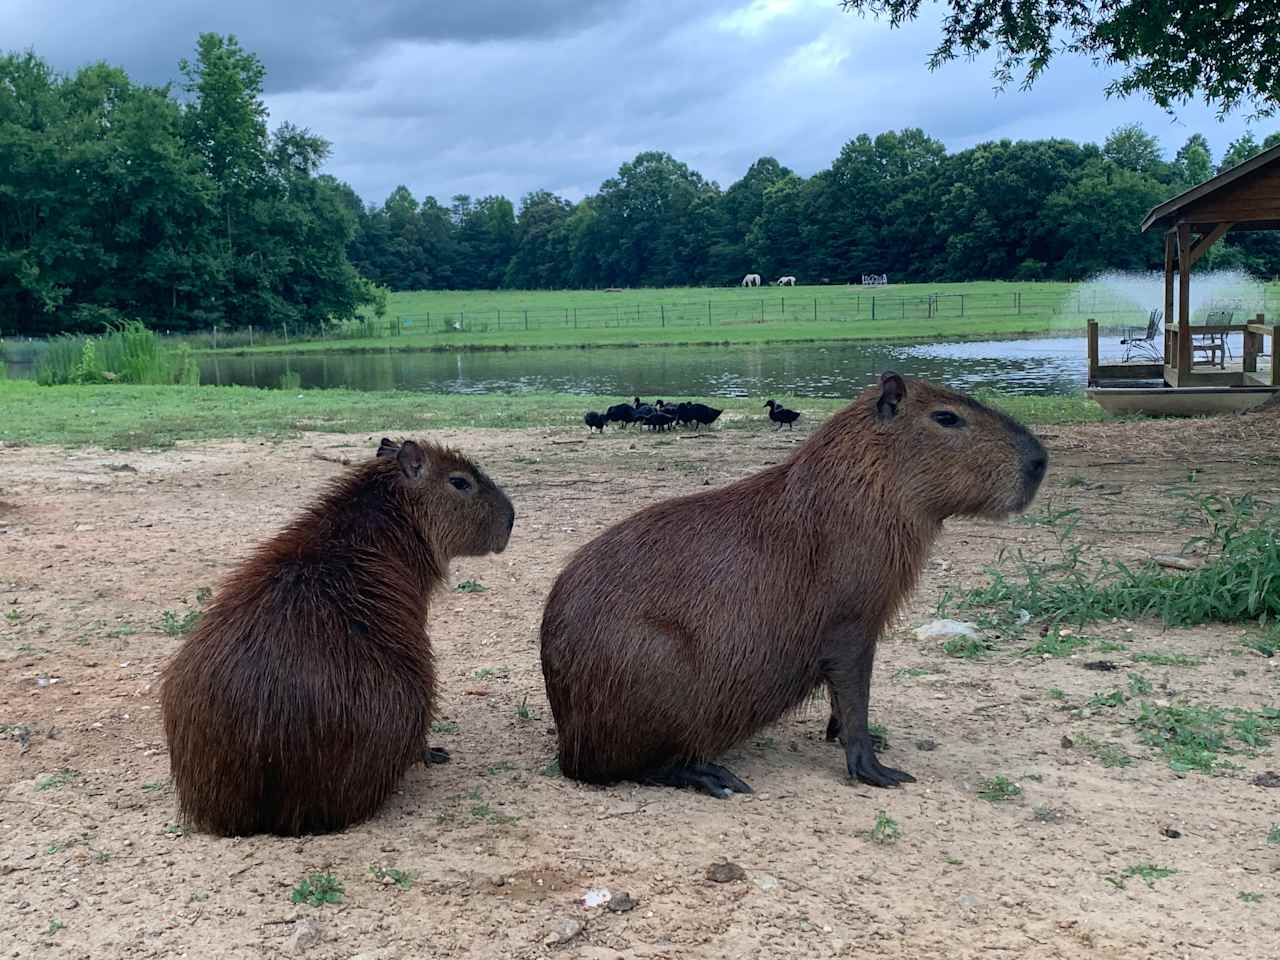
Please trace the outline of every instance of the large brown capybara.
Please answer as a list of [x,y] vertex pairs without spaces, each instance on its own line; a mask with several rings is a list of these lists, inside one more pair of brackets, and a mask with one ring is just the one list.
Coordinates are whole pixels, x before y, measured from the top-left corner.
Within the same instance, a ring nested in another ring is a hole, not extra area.
[[[931,544],[949,515],[1003,517],[1030,504],[1047,468],[1047,454],[1038,439],[1013,419],[963,395],[886,372],[881,381],[827,421],[786,461],[726,487],[653,505],[605,531],[576,553],[549,593],[541,628],[542,668],[558,734],[560,768],[567,776],[597,784],[626,780],[700,788],[720,797],[751,788],[712,760],[805,701],[822,684],[829,686],[850,776],[883,787],[914,779],[877,761],[868,729],[870,684],[876,644],[882,630],[915,585]],[[637,568],[673,571],[673,577],[635,578]]]
[[161,698],[172,771],[182,816],[196,828],[222,835],[321,833],[340,829],[372,815],[423,752],[434,706],[434,670],[425,628],[430,592],[446,578],[449,559],[503,551],[513,528],[514,508],[504,492],[462,454],[431,444],[383,440],[376,457],[351,469],[288,526],[260,546],[225,581],[197,628],[165,670]]

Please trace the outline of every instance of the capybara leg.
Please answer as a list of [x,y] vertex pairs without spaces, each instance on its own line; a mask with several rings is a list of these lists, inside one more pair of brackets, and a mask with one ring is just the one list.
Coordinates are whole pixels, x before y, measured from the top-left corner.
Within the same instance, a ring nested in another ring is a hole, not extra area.
[[833,707],[839,714],[838,734],[845,748],[848,776],[874,786],[887,787],[916,780],[911,774],[882,765],[875,756],[874,740],[869,730],[869,701],[875,649],[875,640],[863,641],[863,649],[853,655],[850,666],[831,668],[829,682],[833,695]]
[[423,762],[427,765],[449,763],[451,758],[448,749],[441,747],[428,747],[423,754]]
[[736,793],[753,793],[751,787],[723,766],[709,763],[692,763],[684,765],[669,767],[651,773],[643,778],[644,782],[656,785],[698,789],[722,800]]

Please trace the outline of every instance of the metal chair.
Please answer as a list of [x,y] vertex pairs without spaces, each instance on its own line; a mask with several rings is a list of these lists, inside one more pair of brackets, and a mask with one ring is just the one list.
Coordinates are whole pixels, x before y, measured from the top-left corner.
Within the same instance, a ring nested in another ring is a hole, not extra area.
[[1128,363],[1136,352],[1157,362],[1163,360],[1163,345],[1156,345],[1156,338],[1163,323],[1163,311],[1159,308],[1151,310],[1146,328],[1126,328],[1124,337],[1119,341],[1125,349],[1122,361]]

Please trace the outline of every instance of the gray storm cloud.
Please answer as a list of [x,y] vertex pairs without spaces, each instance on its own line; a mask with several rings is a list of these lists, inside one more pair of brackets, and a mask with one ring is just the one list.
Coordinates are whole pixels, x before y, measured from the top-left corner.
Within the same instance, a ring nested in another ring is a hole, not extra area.
[[857,134],[918,125],[956,150],[992,138],[1062,137],[1099,141],[1118,124],[1140,121],[1172,151],[1194,131],[1206,134],[1218,155],[1246,126],[1241,118],[1218,123],[1209,109],[1193,104],[1175,120],[1142,100],[1107,101],[1102,93],[1109,75],[1085,60],[1064,60],[1052,66],[1033,91],[993,93],[989,62],[956,63],[931,74],[923,64],[937,36],[936,22],[917,23],[902,29],[841,13],[835,0],[753,0],[749,2],[546,0],[453,3],[224,0],[218,4],[148,0],[12,0],[0,7],[0,47],[31,48],[64,71],[98,59],[118,64],[145,83],[170,81],[201,31],[233,33],[268,66],[266,97],[273,118],[308,126],[335,144],[328,170],[374,202],[403,182],[418,196],[501,193],[514,198],[539,187],[580,198],[642,149],[664,149],[727,187],[758,156],[770,154],[805,175],[829,165],[843,143]]

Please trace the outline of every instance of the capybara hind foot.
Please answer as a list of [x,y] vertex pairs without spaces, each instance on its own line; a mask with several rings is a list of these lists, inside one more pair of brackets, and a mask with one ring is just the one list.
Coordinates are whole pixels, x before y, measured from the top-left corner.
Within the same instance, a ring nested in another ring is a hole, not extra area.
[[698,789],[720,799],[729,797],[734,793],[753,793],[751,787],[723,766],[710,763],[693,763],[670,767],[650,773],[643,778],[644,782],[655,785]]
[[[839,718],[833,713],[829,718],[825,734],[826,741],[832,743],[838,743],[840,739],[841,724]],[[874,752],[884,752],[887,748],[887,743],[884,737],[879,733],[871,732],[870,735]]]
[[847,769],[850,777],[871,785],[881,787],[889,787],[908,782],[915,782],[915,778],[906,772],[882,765],[875,756],[872,736],[868,735],[846,745]]
[[425,765],[442,764],[449,763],[451,758],[449,752],[446,748],[440,747],[428,747],[423,754],[423,761]]

